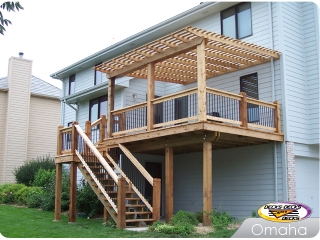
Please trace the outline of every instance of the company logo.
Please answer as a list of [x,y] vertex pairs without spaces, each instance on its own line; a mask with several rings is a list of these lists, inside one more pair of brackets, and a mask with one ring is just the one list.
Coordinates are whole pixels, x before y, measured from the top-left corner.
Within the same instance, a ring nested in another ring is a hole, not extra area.
[[269,203],[262,206],[258,209],[258,214],[263,218],[270,221],[277,222],[293,222],[303,220],[309,217],[310,216],[312,211],[311,208],[306,205],[300,203],[294,202],[271,202],[273,203]]

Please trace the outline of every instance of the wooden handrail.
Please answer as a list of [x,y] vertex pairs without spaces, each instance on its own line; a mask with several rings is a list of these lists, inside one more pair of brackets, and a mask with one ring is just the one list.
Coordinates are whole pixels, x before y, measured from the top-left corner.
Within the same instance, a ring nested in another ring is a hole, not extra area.
[[60,130],[60,134],[61,133],[71,132],[72,130],[72,126],[68,127],[62,128]]
[[248,98],[247,96],[247,103],[249,103],[257,105],[266,107],[274,109],[276,109],[276,104],[274,103],[270,103],[255,99],[251,98]]
[[136,167],[146,179],[153,187],[153,179],[152,177],[146,170],[139,162],[131,153],[126,147],[121,144],[118,144],[120,149],[123,151],[123,152],[130,160]]
[[212,88],[208,87],[206,87],[206,89],[207,93],[216,94],[216,95],[223,96],[229,98],[235,99],[241,101],[242,97],[241,95],[236,94],[225,91]]
[[195,93],[197,93],[197,88],[193,88],[189,89],[183,91],[179,91],[181,92],[171,94],[157,98],[156,98],[150,101],[154,104],[157,104],[165,101],[174,99],[189,95]]
[[91,124],[91,128],[95,127],[97,125],[101,122],[101,118],[98,119]]
[[100,153],[92,143],[90,140],[82,130],[80,126],[78,125],[74,125],[78,133],[83,139],[87,145],[98,159],[103,166],[104,167],[115,182],[118,183],[118,178],[114,171],[113,170]]
[[141,103],[140,103],[130,106],[116,110],[111,111],[111,114],[114,115],[118,115],[118,114],[132,110],[134,110],[140,108],[145,107],[147,106],[147,102],[143,102]]

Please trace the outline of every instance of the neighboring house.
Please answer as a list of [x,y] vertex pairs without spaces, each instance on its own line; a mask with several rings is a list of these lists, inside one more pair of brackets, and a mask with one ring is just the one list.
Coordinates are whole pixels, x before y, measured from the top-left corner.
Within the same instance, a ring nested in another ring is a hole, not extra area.
[[0,125],[2,128],[2,136],[0,139],[0,184],[16,182],[13,173],[14,169],[24,164],[26,160],[34,159],[39,156],[49,155],[54,156],[56,150],[57,134],[56,127],[59,123],[60,119],[60,105],[61,89],[58,88],[32,75],[32,61],[25,59],[20,54],[21,58],[11,57],[9,60],[8,77],[0,78]]
[[[109,159],[105,152],[120,146],[120,154],[112,153],[121,168],[145,197],[153,197],[144,178],[137,177],[139,172],[127,162],[132,158],[126,151],[127,147],[142,165],[137,167],[142,173],[146,169],[153,177],[162,178],[161,204],[160,215],[167,219],[178,210],[197,211],[217,208],[241,219],[249,216],[263,204],[275,201],[298,201],[313,208],[312,216],[319,218],[319,9],[313,2],[252,2],[242,3],[220,2],[206,2],[121,41],[51,75],[63,82],[62,110],[62,125],[66,127],[76,120],[89,137],[91,129],[87,126],[86,121],[95,122],[102,114],[107,116],[107,135],[96,145],[105,158]],[[60,151],[70,149],[64,153],[77,150],[85,155],[86,150],[80,150],[79,143],[73,147],[60,146],[56,159],[57,167],[62,163],[73,163],[75,158],[68,155],[60,155]],[[100,124],[99,135],[105,133]],[[246,93],[248,103],[244,97],[240,92]],[[63,129],[61,135],[65,134],[68,129]],[[91,134],[98,129],[93,126]],[[57,207],[55,219],[59,218]],[[230,37],[225,39],[220,34]],[[69,142],[71,132],[69,127]]]

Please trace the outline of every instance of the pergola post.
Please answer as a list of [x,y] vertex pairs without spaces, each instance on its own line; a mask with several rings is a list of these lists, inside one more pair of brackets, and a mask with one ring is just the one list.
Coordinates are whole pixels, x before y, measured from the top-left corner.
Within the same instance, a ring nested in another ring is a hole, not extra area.
[[108,138],[112,137],[112,136],[113,128],[112,130],[113,122],[113,118],[111,112],[112,111],[114,110],[114,105],[115,87],[115,78],[113,77],[108,79],[108,111],[107,132],[107,136]]
[[154,74],[155,68],[154,63],[149,63],[147,66],[147,131],[149,131],[153,129],[154,119],[154,109],[153,105],[151,101],[152,100],[154,99],[155,86],[154,79]]
[[168,223],[173,215],[173,148],[165,148],[165,209],[166,223]]
[[212,142],[203,142],[203,225],[206,226],[210,226],[211,224],[210,218],[209,218],[208,214],[212,212]]
[[206,75],[205,54],[205,47],[206,43],[205,38],[197,47],[197,75],[198,95],[198,115],[199,121],[205,121],[206,119]]

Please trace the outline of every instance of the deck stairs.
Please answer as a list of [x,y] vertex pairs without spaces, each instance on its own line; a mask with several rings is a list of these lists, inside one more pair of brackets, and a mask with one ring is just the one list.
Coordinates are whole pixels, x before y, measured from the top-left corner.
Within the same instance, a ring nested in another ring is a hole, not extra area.
[[[120,155],[118,154],[107,153],[103,152],[102,155],[90,141],[90,139],[86,139],[85,151],[79,152],[76,149],[76,154],[80,160],[77,164],[78,168],[108,212],[108,217],[110,216],[117,224],[119,220],[119,207],[118,197],[119,199],[118,190],[119,186],[118,183],[118,179],[122,177],[125,181],[125,228],[134,227],[143,227],[151,224],[155,221],[152,217],[152,207],[135,187],[118,165]],[[87,148],[89,144],[91,149]]]

